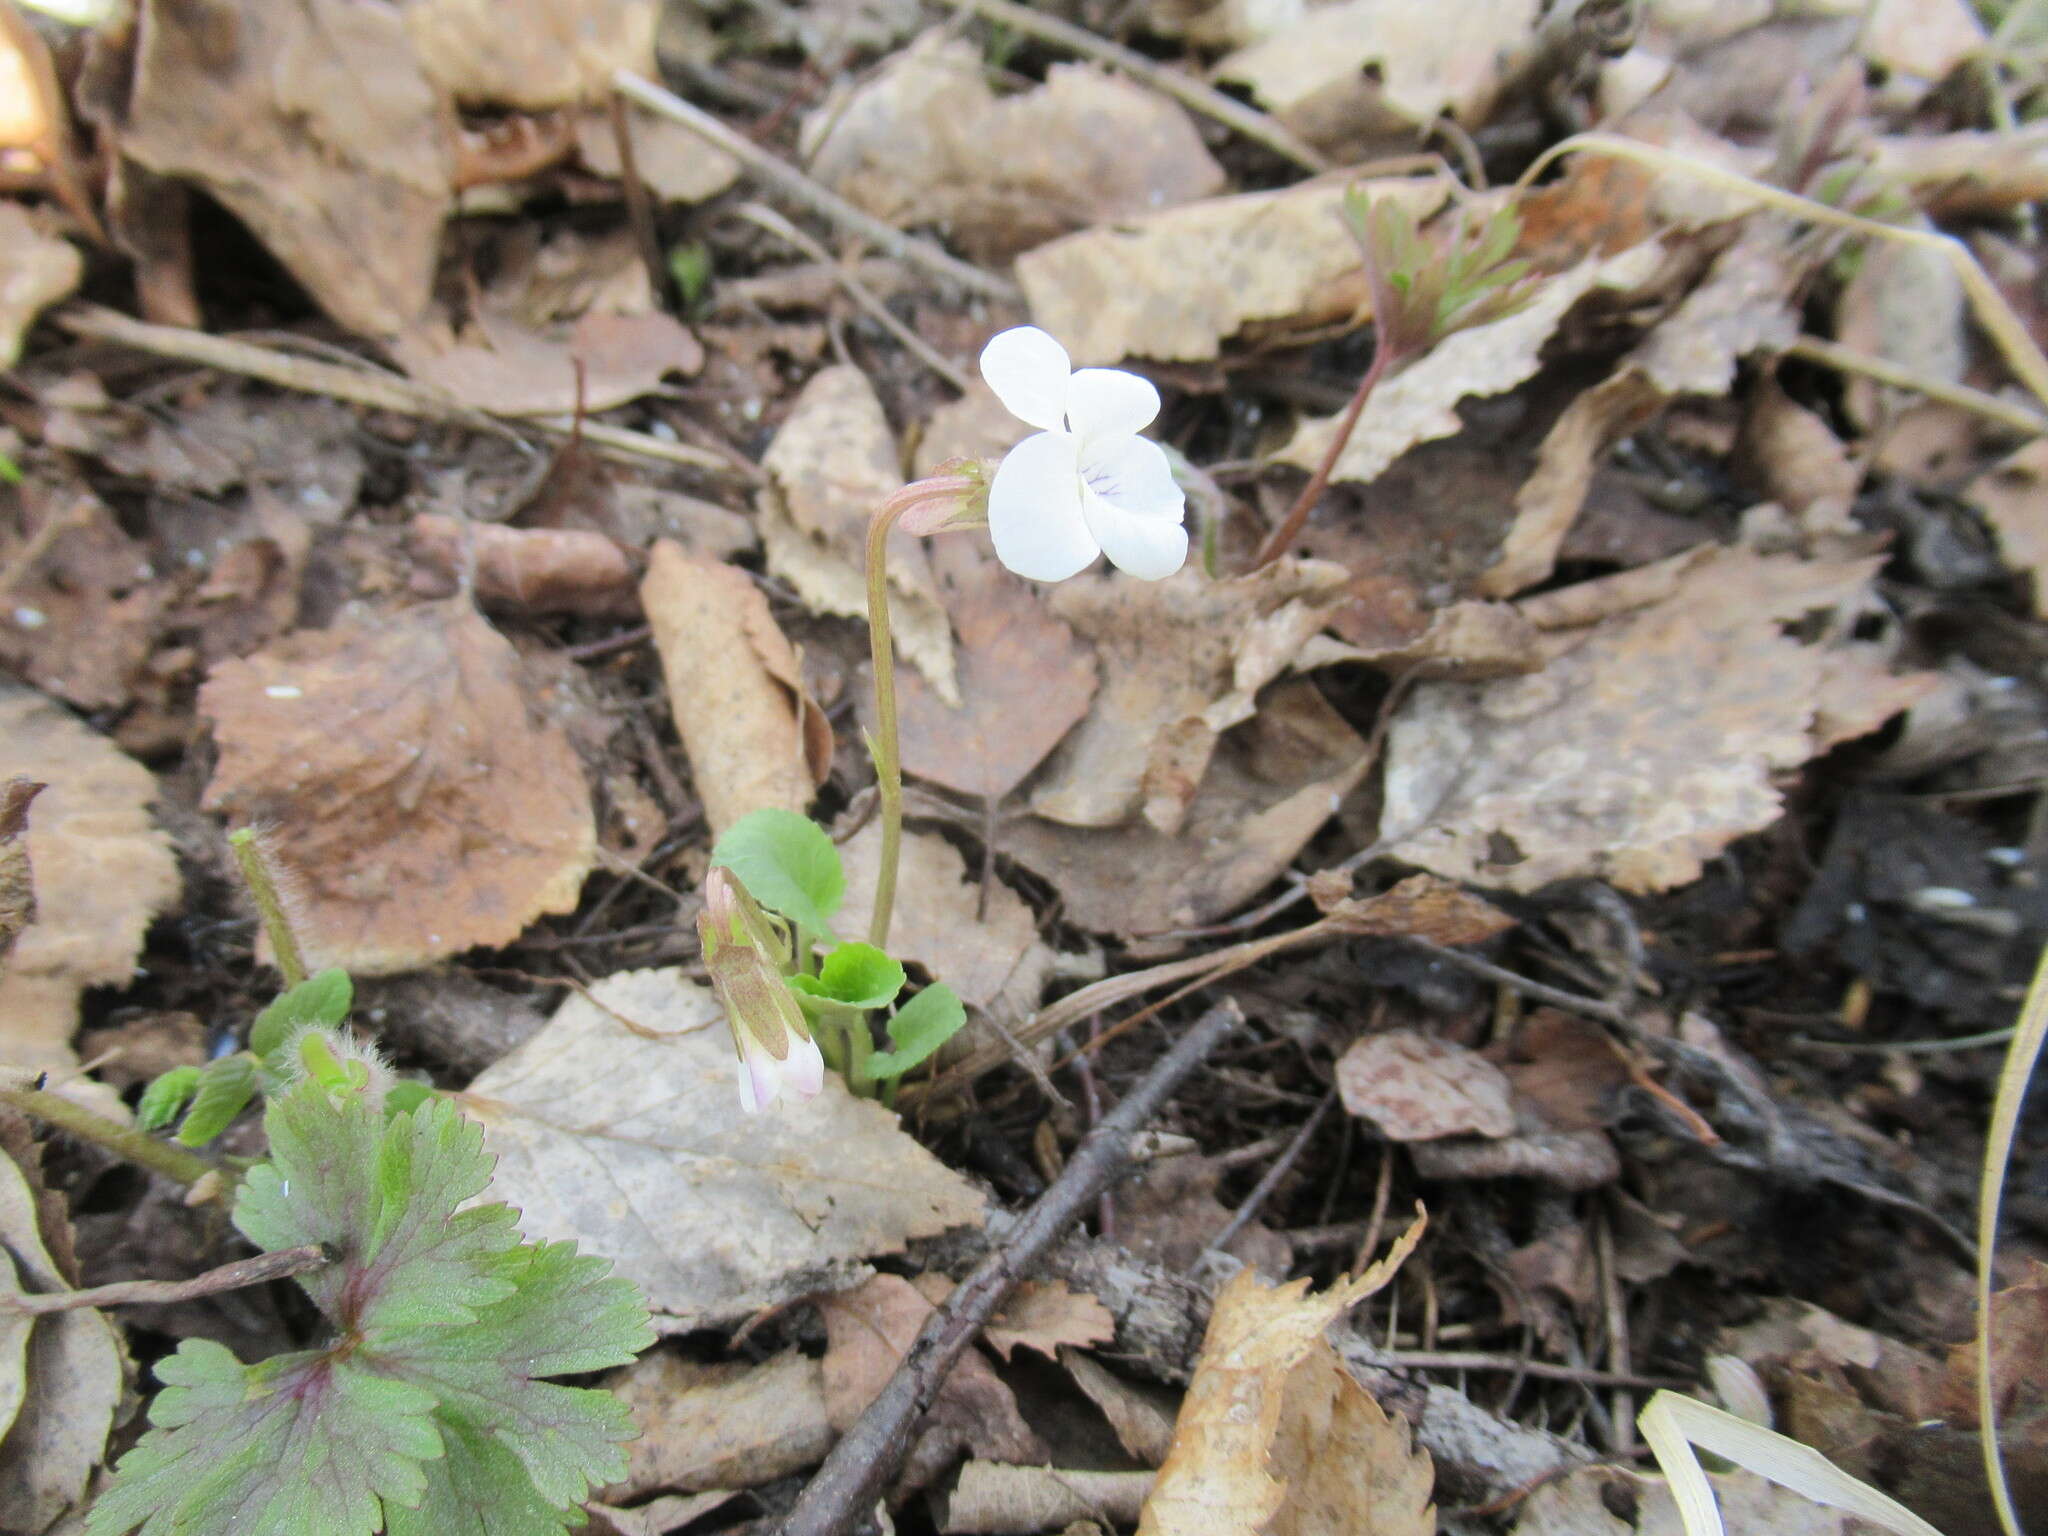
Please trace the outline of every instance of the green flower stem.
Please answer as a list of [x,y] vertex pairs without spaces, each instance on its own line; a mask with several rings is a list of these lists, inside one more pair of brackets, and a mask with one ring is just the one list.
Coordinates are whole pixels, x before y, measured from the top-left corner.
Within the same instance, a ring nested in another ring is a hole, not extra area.
[[873,1052],[873,1038],[864,1011],[849,1011],[846,1017],[845,1028],[849,1059],[847,1082],[855,1097],[872,1098],[877,1095],[874,1082],[867,1069],[869,1059]]
[[41,1088],[0,1088],[0,1102],[35,1117],[50,1126],[95,1144],[124,1160],[190,1187],[217,1170],[211,1162],[172,1144],[94,1112],[61,1095]]
[[1392,363],[1394,350],[1388,343],[1385,325],[1376,326],[1374,352],[1370,365],[1339,422],[1323,458],[1283,520],[1261,547],[1250,568],[1256,570],[1273,562],[1290,549],[1329,484],[1338,461],[1355,428],[1367,400]]
[[298,985],[307,979],[306,967],[265,855],[258,845],[253,829],[243,828],[231,834],[228,840],[242,875],[256,903],[273,948],[275,958],[287,989]]

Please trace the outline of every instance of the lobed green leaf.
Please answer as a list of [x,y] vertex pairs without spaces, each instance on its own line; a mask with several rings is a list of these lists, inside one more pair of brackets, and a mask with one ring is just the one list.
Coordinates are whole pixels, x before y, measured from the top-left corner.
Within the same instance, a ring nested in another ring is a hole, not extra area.
[[933,984],[911,999],[889,1022],[889,1033],[894,1049],[870,1055],[867,1065],[869,1075],[879,1080],[899,1076],[927,1059],[966,1024],[966,1012],[958,996],[944,984]]
[[877,947],[863,942],[846,942],[837,946],[826,955],[816,977],[799,975],[788,978],[788,986],[804,996],[859,1010],[885,1007],[896,999],[907,979],[902,965]]
[[337,1028],[345,1021],[352,1005],[352,983],[346,971],[330,967],[287,990],[260,1012],[250,1027],[249,1046],[260,1057],[268,1057],[302,1029],[309,1026]]

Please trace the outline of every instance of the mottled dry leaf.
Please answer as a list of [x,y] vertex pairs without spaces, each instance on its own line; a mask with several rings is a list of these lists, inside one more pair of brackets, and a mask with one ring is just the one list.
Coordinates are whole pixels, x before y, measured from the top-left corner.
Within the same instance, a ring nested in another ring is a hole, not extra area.
[[1804,561],[1729,549],[1689,563],[1668,599],[1552,642],[1563,651],[1536,675],[1479,684],[1425,684],[1402,706],[1389,735],[1382,833],[1394,856],[1451,878],[1523,892],[1572,876],[1594,876],[1636,892],[1673,888],[1698,878],[1705,861],[1736,838],[1775,821],[1783,802],[1773,779],[1838,741],[1871,729],[1924,693],[1928,678],[1891,675],[1878,645],[1843,638],[1807,643],[1785,632],[1795,619],[1856,603],[1883,557]]
[[342,0],[308,0],[283,7],[263,0],[225,0],[203,7],[149,0],[142,7],[132,93],[119,138],[121,152],[162,176],[192,181],[235,213],[335,320],[361,333],[384,338],[411,330],[427,313],[443,221],[453,196],[454,122],[450,104],[424,73],[412,48],[401,8]]
[[794,652],[774,621],[766,599],[745,572],[663,540],[654,545],[640,595],[662,664],[673,718],[691,764],[693,780],[714,839],[749,811],[766,808],[803,812],[816,787],[806,763],[798,694],[788,684],[797,674]]
[[1106,223],[1215,194],[1226,179],[1182,107],[1138,84],[1082,65],[1055,65],[1042,86],[999,100],[987,84],[979,47],[935,28],[896,55],[869,79],[811,115],[803,138],[811,174],[858,206],[895,225],[935,224],[948,229],[977,260],[999,261],[1084,225]]
[[[976,915],[981,900],[979,881],[970,879],[963,856],[944,837],[915,831],[904,834],[899,867],[899,882],[888,947],[891,955],[923,966],[935,980],[947,983],[969,1007],[986,1008],[1000,1001],[1010,1014],[1023,1015],[1036,1007],[1052,963],[1052,951],[1038,939],[1036,919],[1018,894],[999,879],[990,885],[986,913]],[[836,926],[847,935],[867,932],[880,853],[880,824],[872,822],[841,847],[848,892]]]
[[1094,657],[1026,582],[1009,574],[987,553],[960,543],[932,552],[955,629],[957,676],[963,707],[950,708],[914,673],[901,674],[898,686],[903,771],[968,795],[1002,797],[1014,789],[1085,715],[1097,689]]
[[14,576],[0,611],[0,662],[36,686],[82,708],[111,707],[129,704],[163,624],[170,587],[154,570],[148,545],[127,535],[106,505],[80,484],[55,485],[31,478],[0,512],[0,564]]
[[[902,486],[896,445],[873,387],[858,369],[843,365],[823,369],[805,385],[761,462],[770,479],[758,502],[758,516],[770,570],[788,580],[815,610],[849,617],[866,618],[865,543],[869,519],[880,503]],[[899,653],[915,664],[947,704],[959,703],[950,630],[920,541],[898,531],[890,536],[887,554],[894,634]]]
[[578,759],[566,735],[523,693],[517,654],[466,602],[457,599],[292,635],[250,658],[220,664],[200,692],[199,709],[211,724],[220,755],[202,806],[268,828],[280,861],[293,875],[293,922],[310,961],[370,975],[406,970],[478,945],[508,944],[535,916],[572,910],[595,855],[594,818]]
[[1966,488],[1964,495],[1978,507],[1996,537],[2008,568],[2029,578],[2036,616],[2048,617],[2048,439],[2036,439],[1978,476]]
[[[1457,434],[1465,426],[1455,407],[1465,398],[1499,395],[1535,375],[1544,345],[1572,306],[1597,287],[1627,289],[1648,278],[1662,259],[1656,246],[1639,246],[1610,257],[1593,257],[1540,283],[1526,307],[1502,319],[1454,334],[1374,390],[1337,460],[1333,479],[1370,482],[1404,452],[1416,445]],[[1320,464],[1335,436],[1340,416],[1305,418],[1277,458],[1309,470]]]
[[62,709],[32,691],[0,683],[0,780],[20,776],[48,784],[35,801],[28,833],[37,907],[36,921],[20,934],[0,980],[0,1064],[63,1073],[78,1064],[68,1041],[76,1025],[78,1001],[85,988],[129,983],[148,923],[179,894],[179,876],[168,838],[152,824],[148,808],[158,791],[153,775]]
[[792,1350],[757,1365],[739,1361],[703,1365],[666,1350],[654,1350],[610,1378],[606,1386],[632,1408],[641,1436],[627,1445],[628,1473],[623,1482],[606,1490],[612,1499],[636,1498],[661,1488],[692,1491],[754,1487],[787,1476],[822,1460],[836,1437],[826,1414],[822,1369],[818,1361]]
[[1048,607],[1095,647],[1102,660],[1103,681],[1089,716],[1067,736],[1030,801],[1036,814],[1071,826],[1110,827],[1141,813],[1155,829],[1172,835],[1182,827],[1222,733],[1255,713],[1257,692],[1281,673],[1343,598],[1348,573],[1335,564],[1286,558],[1249,575],[1213,582],[1192,562],[1168,580],[1142,583],[1111,571],[1077,578],[1053,589]]
[[1143,1465],[1157,1468],[1169,1454],[1178,1404],[1177,1396],[1156,1385],[1134,1383],[1114,1374],[1086,1353],[1068,1348],[1058,1357],[1075,1383],[1107,1419],[1125,1451]]
[[1759,379],[1750,394],[1731,464],[1764,499],[1779,503],[1796,516],[1821,503],[1846,511],[1861,482],[1861,471],[1842,442],[1819,414],[1796,403],[1770,378]]
[[1497,1139],[1513,1132],[1515,1125],[1508,1080],[1498,1068],[1478,1054],[1453,1043],[1409,1030],[1393,1030],[1360,1037],[1335,1064],[1335,1079],[1345,1109],[1353,1115],[1369,1120],[1390,1140],[1402,1143],[1470,1133]]
[[1138,1527],[1141,1536],[1340,1536],[1369,1530],[1376,1536],[1433,1536],[1431,1459],[1411,1446],[1406,1425],[1389,1419],[1346,1369],[1322,1335],[1346,1310],[1384,1286],[1422,1235],[1419,1219],[1382,1260],[1355,1279],[1341,1279],[1326,1292],[1309,1293],[1307,1279],[1269,1289],[1251,1271],[1240,1271],[1218,1297],[1171,1449]]
[[[100,1464],[125,1383],[121,1345],[106,1316],[96,1308],[77,1308],[28,1320],[0,1321],[0,1469],[0,1529],[41,1533],[81,1497],[93,1469]],[[14,1160],[0,1152],[0,1286],[47,1293],[73,1288],[52,1257],[48,1244],[61,1240],[39,1228],[36,1194]],[[10,1399],[19,1411],[7,1412]]]
[[[1606,1467],[1577,1469],[1534,1490],[1525,1504],[1510,1536],[1688,1536],[1665,1479]],[[1843,1511],[1827,1508],[1758,1475],[1741,1469],[1707,1474],[1727,1530],[1785,1536],[1852,1536],[1872,1528]]]
[[410,550],[429,572],[457,585],[468,574],[478,599],[526,614],[569,613],[592,617],[618,617],[638,611],[636,570],[629,552],[605,535],[585,529],[517,528],[495,523],[470,522],[439,514],[419,513],[408,527]]
[[[910,1282],[896,1275],[877,1274],[855,1289],[818,1298],[816,1305],[825,1319],[828,1341],[823,1366],[826,1403],[832,1426],[842,1432],[851,1426],[892,1377],[935,1307]],[[918,1437],[906,1459],[901,1485],[913,1489],[926,1485],[961,1453],[1003,1462],[1035,1464],[1048,1458],[1044,1446],[1023,1420],[1015,1398],[984,1355],[971,1349],[962,1355],[919,1425]]]
[[941,1529],[948,1536],[1003,1532],[1060,1532],[1062,1536],[1103,1536],[1105,1528],[1118,1529],[1134,1525],[1154,1480],[1149,1472],[1093,1471],[1047,1466],[1022,1466],[972,1459],[963,1466],[954,1487],[943,1497]]
[[47,785],[16,773],[0,782],[0,977],[4,977],[7,960],[19,935],[37,917],[33,869],[28,840],[28,822],[33,801]]
[[1345,897],[1326,907],[1318,897],[1318,904],[1334,922],[1361,936],[1417,938],[1440,946],[1461,946],[1482,942],[1514,927],[1515,920],[1493,905],[1451,883],[1425,873],[1406,878],[1384,892],[1362,900]]
[[[1962,383],[1970,361],[1968,330],[1969,303],[1957,270],[1941,251],[1881,240],[1866,250],[1836,303],[1835,335],[1843,345],[1907,369],[1916,375],[1945,382]],[[1883,417],[1885,388],[1870,378],[1845,378],[1842,402],[1851,420],[1860,427],[1875,427]]]
[[498,106],[538,112],[600,98],[608,92],[611,73],[621,68],[645,75],[653,74],[658,7],[656,0],[409,0],[402,11],[407,33],[430,80],[467,107]]
[[498,316],[479,326],[477,337],[456,342],[414,336],[394,345],[393,354],[412,377],[480,410],[507,415],[568,415],[580,406],[591,412],[611,409],[655,390],[670,373],[693,374],[703,365],[703,350],[692,333],[673,317],[658,311],[633,314],[591,312],[568,327],[537,331]]
[[1112,1314],[1093,1296],[1072,1291],[1063,1281],[1025,1282],[1014,1291],[984,1330],[985,1343],[1006,1362],[1015,1348],[1024,1346],[1056,1360],[1061,1345],[1080,1346],[1109,1342],[1116,1334]]
[[11,201],[0,204],[0,368],[13,368],[29,327],[45,308],[71,295],[83,274],[83,258],[75,247],[59,236],[44,231],[23,205]]
[[[625,110],[635,169],[652,193],[663,202],[692,203],[706,201],[729,189],[739,177],[740,163],[684,125],[629,104]],[[578,155],[585,167],[596,175],[616,179],[623,176],[617,137],[609,110],[584,113],[577,123]]]
[[477,1078],[464,1096],[465,1109],[485,1124],[489,1149],[499,1158],[494,1193],[520,1209],[530,1238],[575,1239],[615,1260],[617,1271],[643,1288],[664,1332],[717,1326],[810,1293],[864,1278],[867,1257],[900,1252],[907,1240],[982,1221],[983,1199],[968,1183],[925,1152],[878,1102],[853,1099],[830,1073],[819,1097],[749,1116],[739,1108],[731,1037],[714,994],[672,969],[617,973],[562,1006],[546,1029]]
[[[1369,314],[1358,250],[1342,219],[1343,183],[1310,182],[1285,190],[1210,199],[1076,233],[1025,253],[1015,268],[1037,323],[1060,338],[1077,365],[1109,364],[1131,355],[1184,362],[1215,359],[1223,343],[1256,322],[1276,322],[1301,330]],[[1422,221],[1445,203],[1443,184],[1433,180],[1368,181],[1362,185],[1372,197],[1397,197],[1414,217]]]

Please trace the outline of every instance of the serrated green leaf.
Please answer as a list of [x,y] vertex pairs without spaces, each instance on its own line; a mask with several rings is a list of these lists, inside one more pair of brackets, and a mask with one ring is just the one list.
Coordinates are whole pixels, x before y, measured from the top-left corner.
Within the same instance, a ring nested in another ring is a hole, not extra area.
[[224,1131],[251,1101],[256,1089],[256,1061],[244,1051],[208,1064],[199,1074],[187,1113],[175,1139],[186,1147],[204,1146]]
[[402,1113],[411,1113],[434,1098],[435,1090],[427,1083],[408,1081],[396,1084],[385,1093],[384,1110],[387,1117]]
[[933,984],[911,999],[889,1022],[889,1033],[894,1049],[873,1054],[866,1065],[870,1076],[880,1079],[899,1076],[929,1057],[966,1024],[966,1012],[958,996],[944,984]]
[[191,1064],[170,1069],[151,1082],[145,1090],[136,1110],[137,1126],[144,1131],[157,1131],[175,1120],[198,1086],[202,1069]]
[[711,863],[731,869],[755,900],[816,936],[830,936],[830,923],[844,899],[845,878],[839,854],[824,830],[805,817],[789,811],[764,809],[748,813],[725,832],[713,850]]
[[901,964],[881,950],[862,941],[839,944],[825,956],[816,977],[800,975],[789,978],[790,987],[803,995],[858,1009],[872,1009],[888,1006],[900,992],[907,978]]
[[352,983],[347,973],[337,967],[322,971],[286,991],[265,1008],[250,1026],[249,1046],[259,1057],[268,1057],[301,1029],[310,1026],[336,1028],[344,1022],[352,1004]]

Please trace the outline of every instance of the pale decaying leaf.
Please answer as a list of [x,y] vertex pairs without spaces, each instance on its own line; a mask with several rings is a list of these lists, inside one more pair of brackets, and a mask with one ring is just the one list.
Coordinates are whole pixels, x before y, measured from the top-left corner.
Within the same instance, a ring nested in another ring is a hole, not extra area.
[[[1375,388],[1337,459],[1333,479],[1368,482],[1415,445],[1458,434],[1464,425],[1455,408],[1462,399],[1502,394],[1536,374],[1544,345],[1572,306],[1596,288],[1627,289],[1650,277],[1662,258],[1657,247],[1645,244],[1606,258],[1592,257],[1540,283],[1527,306],[1494,322],[1462,331],[1437,344],[1424,357]],[[1280,461],[1313,470],[1325,458],[1341,417],[1305,418],[1277,457]]]
[[1113,1315],[1095,1297],[1071,1290],[1062,1280],[1041,1282],[1025,1281],[1011,1295],[983,1332],[985,1343],[1007,1362],[1013,1349],[1023,1347],[1057,1360],[1060,1347],[1108,1343],[1115,1335]]
[[1346,1111],[1373,1123],[1388,1140],[1407,1142],[1471,1133],[1494,1138],[1507,1136],[1516,1128],[1509,1081],[1498,1067],[1473,1051],[1444,1040],[1409,1030],[1391,1030],[1363,1036],[1349,1047],[1335,1065],[1335,1080]]
[[[814,611],[866,618],[865,541],[870,518],[878,506],[902,485],[895,441],[871,384],[857,368],[843,365],[823,369],[806,384],[761,461],[769,479],[758,500],[758,519],[770,570],[790,582]],[[899,531],[891,535],[886,552],[896,648],[922,672],[946,704],[960,703],[950,630],[924,551],[917,540]]]
[[486,1126],[487,1146],[499,1159],[492,1193],[519,1208],[529,1238],[577,1239],[643,1288],[664,1332],[716,1326],[822,1289],[858,1282],[870,1256],[899,1252],[910,1239],[982,1221],[983,1198],[904,1133],[895,1116],[874,1101],[856,1100],[829,1073],[820,1096],[750,1116],[739,1108],[731,1036],[714,993],[671,970],[616,973],[565,1004],[544,1030],[478,1077],[463,1097],[465,1108]]
[[603,98],[616,68],[652,75],[659,8],[656,0],[410,0],[403,10],[407,34],[429,78],[464,106],[493,106],[543,111]]
[[536,916],[572,910],[595,855],[595,820],[576,753],[564,732],[523,691],[518,654],[464,599],[291,635],[258,653],[216,667],[198,698],[220,753],[202,804],[241,825],[266,826],[279,862],[293,875],[289,896],[294,924],[310,961],[371,975],[405,970],[478,945],[508,944]]
[[1193,563],[1166,581],[1142,583],[1112,572],[1061,583],[1050,595],[1049,609],[1095,647],[1103,660],[1103,680],[1093,708],[1062,744],[1030,802],[1036,814],[1074,827],[1114,827],[1139,812],[1156,829],[1171,836],[1182,829],[1222,732],[1254,715],[1257,692],[1282,672],[1343,599],[1347,573],[1335,564],[1287,558],[1244,576],[1214,582]]
[[[93,1469],[101,1463],[112,1421],[125,1387],[121,1344],[105,1314],[95,1308],[77,1308],[30,1319],[0,1316],[0,1530],[42,1532],[82,1496]],[[8,1155],[0,1151],[0,1288],[48,1293],[74,1287],[54,1262],[38,1220],[38,1202],[24,1173]]]
[[179,894],[179,874],[168,838],[153,825],[148,809],[158,790],[151,773],[38,693],[0,683],[0,780],[20,776],[47,784],[33,805],[27,837],[35,884],[36,920],[21,933],[0,976],[0,1064],[61,1074],[78,1064],[70,1046],[80,996],[87,987],[125,984],[131,979],[147,925]]
[[810,115],[803,140],[812,175],[856,205],[894,225],[935,224],[948,229],[977,259],[1000,260],[1084,225],[1105,223],[1215,194],[1226,179],[1182,107],[1138,84],[1082,65],[1054,66],[1043,85],[999,100],[988,85],[979,47],[935,28],[898,53],[868,79]]
[[1313,1294],[1306,1279],[1268,1288],[1250,1271],[1240,1271],[1218,1297],[1168,1457],[1139,1522],[1140,1536],[1339,1536],[1365,1530],[1377,1536],[1433,1536],[1431,1458],[1411,1445],[1406,1424],[1390,1419],[1351,1375],[1322,1335],[1345,1311],[1384,1286],[1422,1235],[1420,1218],[1384,1258],[1359,1276]]
[[193,182],[236,214],[334,319],[359,332],[382,338],[411,330],[427,313],[443,221],[453,197],[454,123],[450,105],[415,56],[400,7],[328,0],[281,6],[262,0],[231,0],[205,7],[146,0],[138,33],[132,93],[119,138],[121,152],[157,174]]
[[694,1491],[755,1487],[798,1472],[822,1460],[836,1437],[826,1412],[822,1367],[817,1360],[791,1350],[759,1364],[738,1361],[702,1364],[665,1350],[654,1350],[610,1378],[608,1388],[632,1408],[641,1436],[627,1445],[628,1474],[607,1492],[615,1499],[638,1497],[661,1488]]
[[1063,1536],[1100,1536],[1105,1528],[1120,1529],[1135,1524],[1154,1480],[1150,1472],[1090,1471],[1048,1466],[1021,1466],[980,1459],[967,1461],[944,1500],[941,1530],[949,1536],[980,1536],[984,1533],[1060,1531]]
[[1105,1417],[1126,1453],[1145,1466],[1157,1468],[1170,1452],[1178,1397],[1158,1385],[1134,1383],[1114,1374],[1088,1354],[1076,1349],[1065,1349],[1058,1357],[1075,1383]]
[[2048,439],[2035,439],[1972,480],[1963,494],[1977,506],[1996,537],[2006,563],[2012,570],[2029,578],[2035,615],[2048,618]]
[[618,313],[592,311],[568,326],[530,327],[502,315],[480,315],[474,328],[459,339],[426,329],[392,344],[393,355],[413,378],[468,406],[505,415],[568,415],[579,407],[594,412],[620,406],[655,390],[670,373],[693,375],[703,364],[703,351],[692,332],[664,312]]
[[1290,26],[1221,60],[1212,71],[1219,80],[1249,84],[1255,100],[1313,143],[1349,147],[1376,108],[1381,132],[1424,123],[1446,113],[1471,126],[1483,119],[1501,85],[1500,70],[1506,51],[1526,37],[1542,9],[1540,0],[1479,0],[1460,6],[1454,27],[1430,0],[1344,0],[1309,10]]
[[[1224,341],[1263,321],[1301,330],[1363,315],[1367,298],[1358,249],[1342,218],[1345,184],[1318,181],[1278,191],[1209,199],[1073,234],[1026,252],[1015,267],[1036,323],[1059,338],[1077,365],[1114,363],[1128,356],[1195,362],[1217,358]],[[1368,196],[1397,198],[1419,222],[1443,206],[1447,193],[1437,180],[1397,179],[1363,183]]]
[[1808,643],[1785,632],[1806,615],[1854,613],[1883,557],[1804,560],[1728,548],[1684,562],[1665,600],[1551,639],[1558,652],[1540,673],[1485,684],[1423,684],[1400,709],[1388,738],[1385,807],[1380,831],[1393,856],[1454,879],[1525,892],[1571,876],[1594,876],[1635,892],[1669,889],[1699,877],[1705,861],[1736,838],[1775,821],[1783,803],[1773,778],[1841,741],[1868,732],[1926,692],[1928,677],[1891,675],[1880,646],[1847,638],[1851,624],[1830,624],[1826,638]]
[[[1613,1468],[1585,1468],[1534,1490],[1513,1527],[1512,1536],[1690,1536],[1664,1479]],[[1729,1532],[1767,1532],[1774,1536],[1845,1536],[1871,1529],[1842,1511],[1829,1509],[1752,1472],[1738,1469],[1707,1474]]]
[[662,539],[652,549],[640,596],[661,662],[674,721],[692,768],[692,779],[714,839],[746,813],[763,807],[802,813],[813,795],[814,783],[806,762],[800,715],[802,705],[793,650],[775,623],[766,599],[746,573],[735,566],[685,553],[679,545]]
[[[741,174],[738,161],[682,124],[628,104],[625,118],[636,172],[656,197],[664,202],[695,203],[708,200],[729,189]],[[582,113],[577,124],[578,155],[586,169],[600,176],[618,180],[624,175],[617,135],[608,109]]]
[[18,359],[28,328],[45,308],[71,295],[83,274],[83,258],[77,248],[56,234],[47,232],[23,205],[10,201],[0,204],[0,368],[11,368]]
[[[1939,250],[1888,241],[1871,242],[1836,302],[1835,336],[1845,346],[1903,368],[1918,376],[1953,383],[1962,382],[1970,364],[1969,301],[1955,266]],[[1843,406],[1851,422],[1873,429],[1885,418],[1887,388],[1868,378],[1852,377],[1844,379]]]

